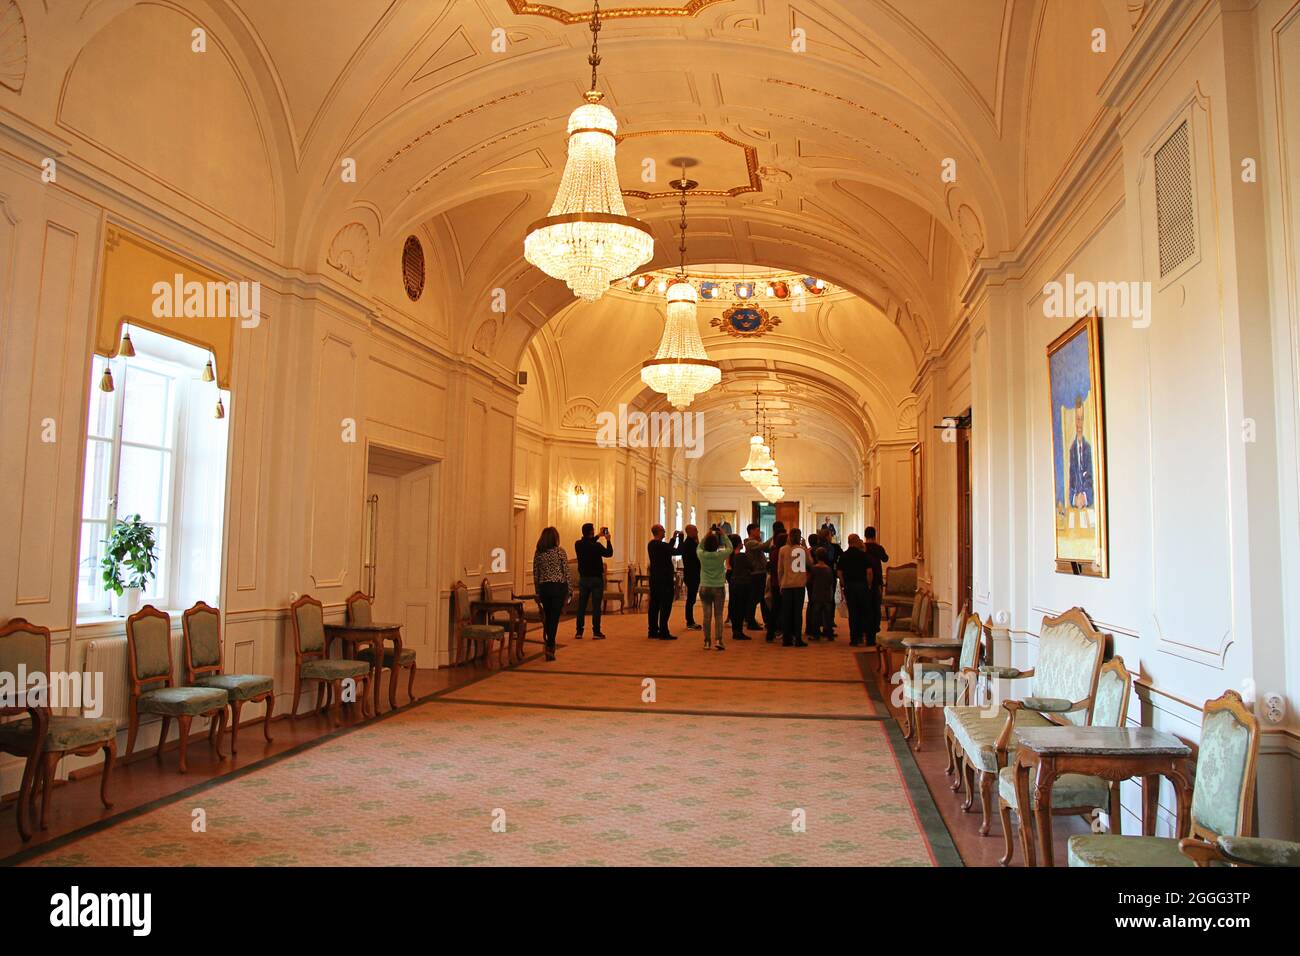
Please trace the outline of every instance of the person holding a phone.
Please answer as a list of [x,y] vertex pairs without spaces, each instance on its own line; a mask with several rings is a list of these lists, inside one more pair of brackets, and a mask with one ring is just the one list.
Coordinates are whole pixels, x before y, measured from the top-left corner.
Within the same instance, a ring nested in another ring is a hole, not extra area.
[[[578,566],[579,588],[575,639],[583,639],[587,602],[591,601],[591,612],[593,639],[602,641],[605,637],[601,630],[601,619],[605,581],[604,559],[613,556],[613,550],[608,528],[602,526],[599,536],[595,534],[594,525],[589,522],[582,526],[582,538],[575,543],[575,552]],[[600,538],[605,539],[602,546]]]

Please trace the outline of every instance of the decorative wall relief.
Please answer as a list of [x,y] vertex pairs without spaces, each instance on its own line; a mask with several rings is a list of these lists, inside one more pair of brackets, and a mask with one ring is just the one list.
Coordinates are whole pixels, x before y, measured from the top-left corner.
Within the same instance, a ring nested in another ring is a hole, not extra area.
[[28,57],[26,26],[16,0],[4,0],[4,7],[0,14],[0,85],[16,92],[21,92],[26,73]]
[[364,280],[370,248],[369,234],[364,225],[358,222],[352,222],[341,228],[331,241],[326,260],[328,265],[348,276],[359,281]]
[[571,404],[566,410],[561,421],[562,427],[575,428],[593,428],[596,424],[596,407],[591,403],[579,401]]
[[499,328],[495,320],[489,319],[480,325],[475,334],[472,347],[476,351],[484,355],[491,355],[495,344]]
[[967,255],[969,261],[973,263],[983,253],[985,246],[985,241],[982,225],[977,215],[971,206],[963,203],[957,210],[957,223],[963,248]]

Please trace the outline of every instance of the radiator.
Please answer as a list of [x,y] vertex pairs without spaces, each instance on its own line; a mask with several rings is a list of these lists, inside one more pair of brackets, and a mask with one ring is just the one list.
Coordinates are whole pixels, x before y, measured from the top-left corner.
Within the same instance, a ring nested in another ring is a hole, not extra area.
[[[125,637],[111,637],[92,640],[85,645],[85,656],[82,671],[100,674],[100,692],[102,699],[102,716],[116,721],[119,728],[127,726],[130,707],[130,689],[127,641]],[[173,669],[174,678],[178,669],[183,672],[184,638],[182,632],[171,633]]]

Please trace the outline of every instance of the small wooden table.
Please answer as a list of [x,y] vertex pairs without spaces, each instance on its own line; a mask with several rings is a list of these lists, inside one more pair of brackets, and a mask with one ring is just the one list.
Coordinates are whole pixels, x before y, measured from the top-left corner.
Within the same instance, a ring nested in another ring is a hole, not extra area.
[[509,655],[510,659],[516,662],[523,659],[527,624],[525,616],[523,599],[503,599],[483,600],[470,600],[470,611],[471,621],[478,623],[487,623],[487,618],[492,612],[505,611],[510,615],[509,631],[515,636],[510,642],[512,648]]
[[[1056,778],[1068,772],[1096,776],[1117,783],[1134,776],[1143,776],[1143,835],[1154,835],[1159,777],[1167,777],[1173,786],[1177,802],[1177,837],[1185,837],[1189,831],[1193,761],[1191,749],[1175,736],[1150,728],[1132,728],[1056,726],[1016,729],[1017,749],[1014,771],[1022,840],[1031,847],[1033,840],[1029,809],[1033,807],[1043,866],[1053,866],[1051,795]],[[1034,801],[1030,802],[1030,771],[1034,771]]]
[[401,624],[375,622],[367,624],[353,623],[324,625],[327,644],[336,639],[344,643],[346,656],[355,660],[357,645],[367,645],[371,646],[374,712],[377,717],[380,698],[384,642],[390,639],[394,645],[390,676],[390,707],[396,709],[396,690],[402,647]]
[[[903,671],[911,675],[917,651],[927,651],[950,652],[955,656],[959,655],[963,641],[945,637],[917,635],[902,639],[901,646],[906,652]],[[919,730],[920,717],[917,707],[905,707],[906,725],[904,732],[904,739],[912,739],[916,734],[918,750],[920,745]]]

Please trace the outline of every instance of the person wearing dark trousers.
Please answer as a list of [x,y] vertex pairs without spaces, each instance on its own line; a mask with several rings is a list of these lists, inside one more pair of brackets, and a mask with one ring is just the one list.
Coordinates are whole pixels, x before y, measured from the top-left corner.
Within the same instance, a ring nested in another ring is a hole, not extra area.
[[770,543],[770,551],[769,570],[767,582],[768,609],[766,642],[774,642],[781,626],[782,617],[781,594],[778,572],[779,568],[778,559],[780,549],[786,545],[788,538],[783,530],[774,536]]
[[783,646],[806,647],[801,630],[805,592],[808,580],[808,569],[811,563],[799,529],[795,528],[789,531],[787,543],[778,550],[777,562],[781,596]]
[[[575,543],[575,553],[578,567],[579,585],[575,639],[583,639],[585,616],[590,599],[593,639],[602,641],[606,637],[601,631],[601,620],[605,580],[604,558],[612,557],[613,551],[608,528],[601,527],[600,535],[596,535],[593,523],[585,523],[582,527],[582,538]],[[604,545],[599,539],[604,538]]]
[[533,568],[535,590],[543,611],[543,626],[545,659],[553,662],[556,658],[556,641],[560,618],[570,595],[570,584],[567,553],[559,545],[559,531],[553,527],[547,527],[542,532],[536,545]]
[[647,544],[649,588],[648,613],[648,637],[652,639],[675,640],[676,636],[669,633],[669,619],[674,599],[674,569],[672,558],[680,552],[680,547],[674,544],[680,540],[680,532],[674,534],[673,543],[664,540],[665,528],[657,523],[652,528],[653,539]]
[[812,590],[813,582],[812,568],[815,561],[814,555],[821,546],[821,542],[817,532],[812,532],[808,537],[805,543],[808,559],[808,577],[805,589],[805,618],[804,633],[811,639],[816,639],[817,631],[814,624],[814,603]]
[[745,619],[750,608],[749,591],[750,568],[743,546],[743,542],[738,534],[733,533],[728,537],[731,551],[729,559],[729,584],[731,591],[729,610],[729,618],[732,629],[732,640],[737,641],[751,640],[744,632]]
[[823,545],[814,552],[815,562],[810,570],[811,616],[811,629],[808,633],[810,639],[824,638],[828,640],[834,640],[832,624],[835,606],[834,599],[836,581],[828,560],[827,548]]
[[871,573],[868,556],[862,539],[854,533],[848,537],[849,547],[841,553],[837,566],[841,587],[849,618],[850,642],[851,646],[862,646],[866,641],[870,595]]
[[[837,531],[834,524],[826,523],[819,530],[819,536],[823,546],[827,551],[827,562],[831,569],[833,578],[838,581],[837,574],[838,561],[843,549],[836,540]],[[836,635],[834,613],[832,610],[830,632],[830,637],[833,641]]]
[[865,550],[868,557],[872,580],[869,596],[866,633],[867,637],[867,646],[874,646],[880,629],[884,578],[883,567],[890,560],[887,552],[876,540],[876,529],[868,526],[865,530]]
[[[767,560],[762,549],[762,543],[758,537],[758,529],[756,525],[750,525],[750,536],[744,543],[746,560],[749,566],[749,579],[748,610],[746,628],[754,630],[762,630],[770,617],[765,598],[767,571]],[[758,622],[758,611],[761,607],[763,618],[763,627]]]
[[685,535],[680,544],[680,551],[682,558],[683,578],[687,593],[685,609],[686,624],[687,630],[700,630],[700,625],[696,623],[694,614],[700,582],[701,568],[698,553],[699,542],[697,526],[690,524],[685,527]]

